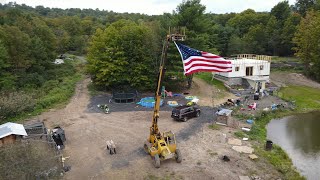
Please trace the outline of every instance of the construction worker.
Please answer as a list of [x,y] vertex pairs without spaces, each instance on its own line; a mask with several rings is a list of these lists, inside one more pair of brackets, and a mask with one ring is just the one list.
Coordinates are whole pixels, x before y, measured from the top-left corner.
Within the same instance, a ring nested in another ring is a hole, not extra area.
[[109,114],[109,107],[105,104],[99,105],[101,104],[97,105],[99,108],[104,110],[105,112],[105,114]]

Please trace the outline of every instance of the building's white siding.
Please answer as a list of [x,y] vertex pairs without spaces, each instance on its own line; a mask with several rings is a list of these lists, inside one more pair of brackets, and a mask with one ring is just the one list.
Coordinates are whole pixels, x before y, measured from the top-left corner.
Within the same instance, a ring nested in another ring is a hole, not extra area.
[[[268,61],[263,60],[245,59],[238,59],[236,60],[231,60],[232,64],[232,72],[226,73],[215,73],[222,76],[230,78],[237,77],[245,77],[246,75],[246,67],[253,67],[252,77],[253,76],[269,76],[270,74],[270,62]],[[239,70],[237,72],[236,69],[238,66]],[[263,68],[261,71],[260,67],[263,66]]]

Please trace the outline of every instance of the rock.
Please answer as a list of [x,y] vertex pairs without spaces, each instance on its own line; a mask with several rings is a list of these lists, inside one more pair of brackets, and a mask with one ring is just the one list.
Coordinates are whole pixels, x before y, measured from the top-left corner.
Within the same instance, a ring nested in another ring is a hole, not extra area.
[[233,146],[232,149],[240,153],[243,153],[252,154],[254,150],[253,148],[246,146]]
[[258,159],[258,156],[254,155],[256,154],[251,154],[250,153],[249,158],[253,160]]
[[241,146],[242,144],[241,140],[232,138],[229,138],[228,140],[228,144],[233,145]]
[[251,179],[247,176],[239,176],[239,179],[242,180],[249,180]]

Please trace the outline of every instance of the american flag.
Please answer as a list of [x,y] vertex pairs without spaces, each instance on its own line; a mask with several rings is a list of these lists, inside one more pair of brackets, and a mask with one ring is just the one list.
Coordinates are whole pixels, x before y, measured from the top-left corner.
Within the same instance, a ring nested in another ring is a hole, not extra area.
[[183,62],[184,70],[184,74],[186,75],[190,75],[197,72],[231,72],[232,70],[231,61],[226,60],[223,58],[214,54],[193,49],[185,45],[178,43],[175,42],[175,44],[180,53]]

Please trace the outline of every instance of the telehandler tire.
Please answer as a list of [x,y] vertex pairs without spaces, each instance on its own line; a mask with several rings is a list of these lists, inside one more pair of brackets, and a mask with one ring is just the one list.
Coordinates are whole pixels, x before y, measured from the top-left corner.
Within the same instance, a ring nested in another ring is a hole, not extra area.
[[148,145],[146,144],[144,144],[144,151],[148,154],[149,154],[148,147]]
[[160,168],[160,159],[158,154],[157,153],[154,157],[154,164],[155,168]]
[[181,153],[179,149],[176,149],[175,154],[175,158],[177,163],[181,163],[182,161],[182,157]]

